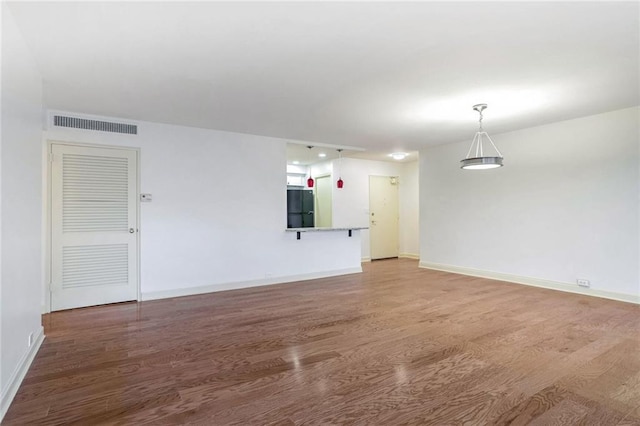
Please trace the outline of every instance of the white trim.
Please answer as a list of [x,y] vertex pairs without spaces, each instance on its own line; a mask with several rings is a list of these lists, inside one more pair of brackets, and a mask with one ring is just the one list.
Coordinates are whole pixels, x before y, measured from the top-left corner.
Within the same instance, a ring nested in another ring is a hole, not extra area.
[[419,254],[411,253],[400,253],[398,257],[401,258],[406,258],[411,259],[418,260],[420,259],[420,255]]
[[50,291],[51,279],[51,211],[51,161],[50,163],[52,145],[43,134],[43,162],[45,170],[43,189],[47,191],[43,195],[43,218],[42,239],[43,244],[42,277],[42,286],[43,296],[42,300],[44,305],[42,310],[43,314],[51,312],[51,295]]
[[590,296],[603,298],[636,304],[640,304],[640,296],[579,287],[576,285],[569,283],[548,280],[505,273],[496,272],[464,267],[421,261],[418,267],[429,269],[459,274],[490,279],[531,286]]
[[57,134],[53,138],[45,137],[47,143],[50,145],[54,144],[59,145],[64,145],[81,147],[96,148],[107,149],[124,150],[140,152],[141,149],[139,147],[135,147],[123,145],[112,145],[100,143],[87,142],[77,141],[73,141],[69,140],[67,141],[58,139]]
[[371,258],[369,257],[362,257],[361,259],[361,263],[367,262],[371,262]]
[[136,257],[137,277],[137,292],[136,296],[139,303],[142,299],[141,286],[142,284],[141,277],[141,231],[142,227],[141,218],[141,203],[140,199],[141,189],[141,148],[137,147],[136,150],[136,169],[137,173],[136,178],[136,235],[137,253]]
[[[391,179],[393,178],[397,179],[395,184],[391,186],[399,187],[396,185],[399,181],[399,175],[391,176],[383,175],[369,174],[368,177],[368,212],[371,212],[372,208],[371,199],[371,193],[372,195],[371,187],[372,177],[377,178],[387,178]],[[396,188],[396,196],[394,202],[396,206],[397,214],[398,214],[396,226],[396,234],[398,246],[396,248],[397,257],[399,257],[400,227],[400,190]],[[369,238],[369,252],[373,254],[373,239],[370,231]],[[371,222],[371,216],[367,219]],[[372,257],[369,257],[370,260],[374,260]],[[376,258],[375,260],[381,259],[380,258]]]
[[[141,221],[141,208],[140,204],[141,182],[141,148],[88,142],[72,141],[67,141],[44,136],[43,141],[45,145],[46,182],[47,186],[46,202],[46,227],[44,230],[46,242],[45,251],[45,269],[43,272],[45,288],[44,289],[44,305],[42,309],[42,314],[52,312],[51,305],[51,269],[52,243],[51,239],[52,225],[52,204],[51,200],[52,194],[52,168],[51,161],[49,160],[54,144],[81,147],[110,149],[132,151],[136,153],[136,217],[137,273],[137,301],[142,301],[141,284],[141,239],[140,234],[142,226]],[[65,111],[50,110],[47,119],[59,113],[65,114]],[[93,117],[92,119],[109,119],[109,117],[98,116],[82,115],[82,118]]]
[[27,352],[23,355],[16,368],[13,372],[7,384],[6,388],[2,390],[0,406],[0,422],[1,422],[8,410],[24,378],[36,355],[45,337],[43,328],[41,326],[35,339],[35,340]]
[[351,274],[363,272],[361,267],[353,267],[344,269],[281,277],[248,281],[222,283],[203,286],[162,291],[142,292],[142,300],[145,301],[168,298],[194,295],[206,293],[254,287],[301,281]]

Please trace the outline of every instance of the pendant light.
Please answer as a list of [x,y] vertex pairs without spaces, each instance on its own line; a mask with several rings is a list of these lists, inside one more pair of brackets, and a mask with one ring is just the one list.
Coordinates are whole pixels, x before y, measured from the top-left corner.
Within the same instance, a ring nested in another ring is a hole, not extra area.
[[[311,171],[311,161],[309,164],[309,177],[307,180],[307,185],[309,188],[313,188],[314,186],[314,179],[312,178]],[[307,146],[307,147],[311,152],[311,149],[314,147],[312,146]]]
[[[487,108],[487,104],[478,104],[473,106],[473,109],[479,113],[479,128],[474,137],[468,152],[466,158],[460,161],[462,169],[471,170],[479,170],[503,167],[503,157],[488,134],[484,131],[482,125],[483,115],[483,111]],[[490,143],[497,156],[486,155],[484,151],[483,141],[485,137]]]
[[[339,168],[338,167],[339,173],[341,170],[341,152],[344,150],[340,149],[336,149],[339,154],[338,164]],[[338,189],[342,189],[344,184],[344,183],[340,176],[336,183]]]

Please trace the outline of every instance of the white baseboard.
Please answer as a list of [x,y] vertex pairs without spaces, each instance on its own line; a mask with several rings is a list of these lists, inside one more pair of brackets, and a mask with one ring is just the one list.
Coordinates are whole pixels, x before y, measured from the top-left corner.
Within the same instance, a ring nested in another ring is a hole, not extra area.
[[1,422],[8,410],[10,405],[14,398],[24,378],[36,355],[45,337],[43,327],[40,327],[38,334],[28,351],[24,354],[9,380],[5,389],[2,389],[0,400],[0,422]]
[[411,259],[418,260],[420,259],[420,255],[419,254],[411,253],[400,253],[399,256],[399,258],[406,258]]
[[418,267],[429,269],[477,277],[485,278],[543,288],[584,295],[609,299],[636,304],[640,304],[640,295],[633,295],[579,287],[574,284],[529,277],[497,272],[481,270],[471,268],[421,261]]
[[[419,260],[419,254],[407,253],[400,253],[398,256],[398,258],[408,258],[410,259]],[[373,260],[369,257],[362,257],[361,260],[361,262],[370,262]]]
[[362,267],[353,267],[344,269],[297,275],[248,281],[224,283],[163,291],[143,292],[141,300],[145,301],[176,297],[187,296],[222,291],[262,286],[285,283],[337,276],[362,272]]

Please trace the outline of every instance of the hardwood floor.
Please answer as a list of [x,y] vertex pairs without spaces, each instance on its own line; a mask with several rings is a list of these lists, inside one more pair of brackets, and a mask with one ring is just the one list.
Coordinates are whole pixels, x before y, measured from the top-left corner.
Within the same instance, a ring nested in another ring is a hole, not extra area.
[[148,302],[113,305],[60,312],[43,316],[47,337],[5,418],[6,425],[75,424],[200,424],[204,425],[321,424],[427,424],[640,425],[640,306],[624,303],[417,268],[417,261],[401,259],[365,263],[363,274]]

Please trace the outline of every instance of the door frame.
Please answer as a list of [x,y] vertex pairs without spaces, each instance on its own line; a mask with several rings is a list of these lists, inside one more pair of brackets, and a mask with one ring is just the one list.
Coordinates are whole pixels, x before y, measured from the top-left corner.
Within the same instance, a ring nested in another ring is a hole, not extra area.
[[[317,227],[317,220],[318,216],[317,214],[318,196],[317,185],[315,185],[314,188],[314,227]],[[332,184],[332,174],[330,173],[324,173],[316,176],[314,179],[325,178],[329,178],[329,179]],[[332,216],[332,227],[333,225],[333,188],[334,187],[330,186],[332,190],[331,192],[332,212],[331,210]]]
[[52,300],[51,296],[52,276],[52,165],[51,158],[53,145],[64,145],[69,146],[132,151],[136,152],[136,230],[136,264],[137,269],[136,278],[136,298],[139,303],[141,300],[141,272],[140,268],[141,264],[140,235],[141,231],[140,210],[140,182],[141,178],[140,163],[140,156],[141,152],[140,148],[133,147],[92,143],[46,139],[43,151],[43,161],[45,165],[46,187],[43,184],[43,192],[46,191],[44,198],[44,205],[45,217],[43,220],[43,239],[42,244],[44,248],[43,263],[43,267],[44,275],[43,279],[44,285],[44,296],[43,300],[42,313],[50,313]]
[[[369,200],[368,211],[369,215],[368,220],[371,221],[371,177],[378,178],[396,179],[396,186],[399,182],[399,176],[397,175],[392,176],[386,175],[381,175],[369,174],[368,177],[368,196]],[[398,186],[397,192],[397,196],[396,201],[398,212],[398,221],[396,230],[397,238],[397,244],[398,242],[397,251],[398,253],[396,257],[400,258],[400,191]],[[371,231],[369,234],[369,259],[373,262],[373,240],[371,237]],[[369,226],[371,227],[370,222],[369,222]]]

